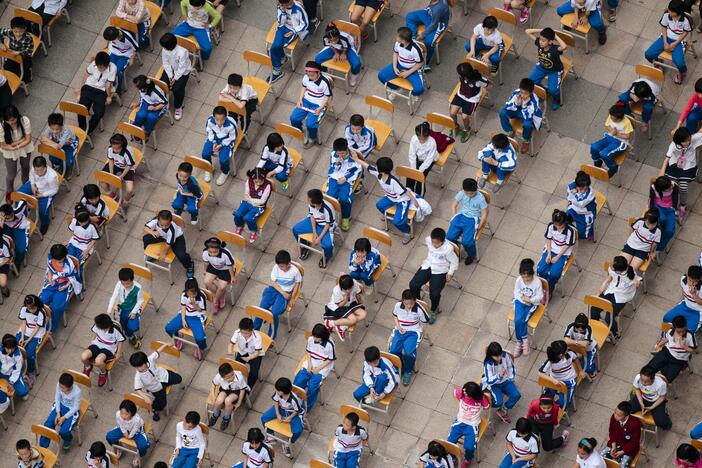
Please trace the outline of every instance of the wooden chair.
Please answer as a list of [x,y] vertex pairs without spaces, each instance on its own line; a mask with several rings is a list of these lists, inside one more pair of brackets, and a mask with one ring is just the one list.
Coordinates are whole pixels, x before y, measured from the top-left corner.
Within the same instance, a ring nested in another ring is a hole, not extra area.
[[[143,152],[138,148],[134,147],[130,145],[128,148],[132,155],[135,163],[133,167],[134,172],[136,177],[136,172],[137,170],[145,160],[144,159]],[[107,157],[104,161],[104,165],[109,165],[109,160]],[[128,200],[124,200],[121,204],[126,204]],[[122,200],[122,198],[119,199]]]
[[292,330],[291,325],[291,319],[290,319],[293,307],[292,302],[297,303],[301,299],[306,310],[309,304],[304,295],[302,291],[302,287],[304,282],[304,267],[298,262],[293,261],[292,264],[298,269],[303,280],[296,292],[293,296],[289,301],[284,313],[285,313],[286,318],[288,326],[288,331],[290,334]]
[[[0,390],[6,394],[10,401],[10,406],[11,414],[14,416],[16,412],[15,407],[15,403],[14,399],[15,395],[15,389],[10,385],[9,381],[5,378],[0,378]],[[3,420],[4,423],[4,417]]]
[[[298,245],[299,251],[308,250],[322,256],[322,268],[326,268],[327,260],[324,251],[321,246],[313,246],[311,243],[316,236],[316,233],[304,233],[299,236],[298,241]],[[336,215],[336,219],[341,219],[341,207],[338,200],[324,193],[323,198],[334,210]],[[337,225],[333,230],[331,235],[333,237],[338,235],[343,245],[344,240],[344,236],[340,229]]]
[[[648,412],[644,415],[641,410],[636,412],[630,415],[640,420],[642,424],[642,439],[641,443],[644,444],[645,442],[646,434],[651,434],[655,439],[655,444],[656,448],[660,447],[659,434],[659,429],[654,420],[651,412]],[[667,385],[670,391],[670,385],[665,377],[660,373],[655,374],[661,377],[665,381]]]
[[10,71],[6,70],[0,70],[0,74],[6,78],[9,88],[10,86],[11,94],[14,96],[17,90],[21,85],[21,81],[19,77],[14,73]]
[[159,19],[161,19],[165,15],[162,7],[151,1],[146,0],[144,4],[149,11],[151,20],[149,26],[146,31],[146,34],[149,39],[150,49],[152,53],[154,50],[154,42],[152,34],[154,29],[158,23]]
[[50,48],[52,45],[51,28],[61,16],[64,16],[67,24],[71,24],[71,19],[68,10],[64,6],[61,11],[48,21],[44,26],[42,34],[46,39],[46,43]]
[[[150,291],[153,286],[153,275],[149,269],[135,263],[123,263],[120,268],[129,268],[134,272],[134,276],[142,280],[142,290],[143,300],[142,311],[143,313],[150,304],[153,307],[155,312],[158,312],[159,308],[156,304]],[[113,320],[118,320],[117,309],[116,305],[112,312],[112,316]],[[144,288],[144,282],[148,282],[149,289]]]
[[[301,147],[304,140],[304,135],[302,131],[286,123],[279,123],[275,125],[275,131],[281,135],[290,137],[298,141]],[[288,181],[291,181],[293,176],[299,165],[304,169],[305,173],[309,173],[310,170],[305,163],[300,152],[296,149],[290,146],[286,146],[289,155],[293,162],[292,166],[288,175]],[[294,194],[292,190],[289,189],[283,193],[288,197],[293,198]]]
[[[662,93],[665,81],[665,76],[662,70],[649,65],[637,64],[635,67],[635,71],[637,75],[637,79],[645,78],[652,81],[658,85]],[[630,106],[634,120],[638,123],[643,123],[642,117],[643,107],[641,103],[631,103]],[[659,106],[666,115],[667,111],[664,105],[662,99],[658,98],[656,98],[654,109]],[[653,138],[650,121],[647,132],[649,141]],[[653,61],[666,68],[666,64],[657,61]],[[664,51],[659,58],[664,54],[671,54]],[[676,71],[678,69],[673,66],[672,68]],[[688,38],[688,44],[691,44]]]
[[463,450],[456,444],[443,439],[434,439],[433,442],[436,442],[443,446],[447,453],[454,457],[456,461],[460,460],[463,456]]
[[[371,422],[370,416],[368,412],[356,406],[348,405],[341,405],[339,409],[339,414],[342,418],[351,413],[355,413],[359,418],[359,423],[365,423],[368,427]],[[336,441],[336,437],[333,437],[329,442],[327,446],[327,458],[330,464],[334,462],[334,446]],[[373,452],[367,440],[367,445],[362,447],[361,452],[362,454],[363,448],[367,448],[372,456]]]
[[[375,291],[375,284],[381,279],[383,272],[387,269],[389,269],[394,279],[397,275],[389,260],[390,254],[389,250],[392,248],[392,239],[388,233],[378,229],[370,227],[364,227],[363,231],[363,235],[371,241],[377,241],[377,245],[384,244],[388,250],[387,255],[380,253],[381,263],[373,273],[370,278],[373,280],[373,285],[363,285],[369,296],[371,296]],[[376,298],[375,303],[379,303],[379,298]],[[368,322],[365,326],[369,326]]]
[[[636,468],[642,454],[648,462],[649,458],[645,450],[645,445],[641,444],[637,453],[628,464],[628,467],[632,468]],[[605,462],[606,468],[619,468],[621,467],[620,463],[616,461],[609,458],[604,458],[603,456]],[[606,440],[604,443],[606,444]]]
[[[264,353],[270,348],[274,349],[278,355],[279,353],[274,342],[271,337],[272,331],[274,327],[274,318],[272,312],[257,306],[247,305],[245,308],[245,314],[252,319],[261,319],[266,324],[268,324],[270,332],[268,333],[261,333],[263,343]],[[261,328],[263,330],[263,324]]]
[[[386,99],[390,100],[390,96],[393,95],[407,101],[410,115],[414,115],[415,110],[418,108],[422,100],[422,95],[416,96],[412,94],[413,87],[407,78],[403,78],[397,77],[384,84]],[[422,51],[423,57],[426,57],[427,48],[422,42],[414,41]],[[425,89],[424,93],[426,93],[430,87],[430,84],[425,74],[423,74],[424,85]],[[394,85],[397,89],[392,89],[389,85]],[[421,68],[418,73],[423,73]],[[422,63],[422,67],[426,64]]]
[[[458,164],[461,160],[459,155],[455,149],[455,143],[452,143],[447,146],[445,150],[440,153],[438,158],[435,162],[435,166],[438,166],[440,170],[441,179],[441,188],[445,187],[447,179],[444,175],[444,167],[450,156],[454,155]],[[432,130],[436,130],[437,125],[440,129],[445,129],[451,132],[456,128],[456,125],[452,118],[443,114],[437,113],[429,113],[426,117],[432,128]]]
[[[300,43],[299,35],[289,44],[284,48],[284,53],[290,61],[291,68],[294,72],[296,67],[295,56],[295,51]],[[266,52],[269,56],[270,52],[270,49],[275,39],[276,32],[279,25],[277,21],[275,21],[269,30],[267,34],[265,39],[266,47]],[[304,45],[309,45],[308,43]]]
[[[173,285],[172,268],[175,258],[175,254],[168,244],[163,242],[149,245],[144,250],[144,261],[147,268],[155,268],[166,271],[168,272],[170,284]],[[183,229],[185,227],[185,223],[181,216],[173,214],[173,222]]]
[[[156,0],[154,1],[161,9],[161,15],[158,19],[162,19],[164,23],[167,27],[169,25],[169,21],[168,14],[173,14],[173,4],[171,1],[168,5],[164,5],[167,0]],[[156,21],[154,21],[154,17],[152,15],[152,23],[156,26]],[[151,1],[153,0],[145,0],[147,1]]]
[[24,69],[23,65],[24,61],[21,55],[16,55],[8,51],[0,50],[0,58],[4,64],[8,61],[16,63],[18,68],[20,72],[18,76],[19,82],[19,86],[21,86],[24,92],[25,96],[29,96],[29,91],[28,84],[25,80],[24,73]]
[[[305,364],[309,357],[307,352],[305,352],[298,361],[297,365],[292,375],[296,377]],[[326,383],[326,378],[321,381],[320,385],[319,394],[318,400],[320,405],[325,405],[324,390],[323,390],[325,381]],[[340,376],[336,371],[333,365],[329,374],[334,373],[337,375],[338,380]],[[311,335],[310,331],[305,332],[305,340],[307,341]]]
[[[90,118],[90,111],[83,105],[76,102],[70,101],[65,101],[63,100],[59,102],[59,109],[62,113],[65,119],[67,113],[74,114],[78,116],[84,117],[86,120]],[[92,149],[95,149],[91,138],[86,132],[86,140]],[[69,128],[73,129],[74,125]]]
[[[399,380],[394,391],[384,397],[383,399],[379,400],[372,404],[368,404],[363,401],[360,402],[360,408],[375,411],[386,414],[388,414],[390,405],[395,396],[400,395]],[[397,356],[384,351],[380,351],[381,358],[386,358],[398,371],[398,375],[402,375],[402,360]]]
[[118,176],[105,171],[95,171],[94,177],[98,183],[102,183],[110,186],[116,189],[116,200],[107,194],[101,195],[101,199],[105,200],[109,199],[113,201],[109,203],[111,219],[117,213],[126,223],[127,219],[126,212],[122,207],[124,198],[123,191],[123,180]]
[[[424,185],[426,182],[423,172],[406,166],[399,166],[395,168],[396,177],[402,177],[413,180]],[[417,211],[411,204],[408,210],[407,223],[410,228],[410,234],[414,237],[414,219]],[[388,221],[392,222],[396,211],[396,206],[394,205],[384,212],[385,224],[385,230],[388,231],[390,225]]]
[[[503,186],[506,186],[513,177],[519,186],[522,182],[521,177],[515,174],[516,168],[514,170],[507,173],[503,182]],[[495,171],[489,171],[487,179],[487,184],[493,185],[497,184],[497,176]],[[515,154],[518,154],[518,144],[513,138],[509,138],[510,144]],[[481,167],[476,172],[476,180],[478,180],[484,176]],[[504,210],[508,207],[510,203],[500,206],[498,205],[499,208]],[[484,194],[488,192],[481,190],[480,192]],[[533,135],[532,140],[533,142]]]
[[[373,32],[374,42],[377,42],[378,38],[377,29],[377,23],[379,19],[382,14],[386,9],[386,5],[387,4],[383,3],[373,16],[369,25]],[[348,9],[349,17],[349,21],[351,20],[351,16],[355,5],[355,1],[352,1]],[[393,16],[392,11],[388,8],[391,16]]]
[[[276,419],[264,423],[264,428],[273,432],[266,434],[269,436],[283,444],[286,444],[290,446],[292,451],[292,430],[289,422],[282,422]],[[307,393],[304,389],[294,385],[292,391],[299,399],[303,407],[306,411]],[[307,417],[307,412],[302,415],[303,429],[311,430]]]
[[21,17],[28,21],[37,25],[39,29],[39,36],[32,33],[30,28],[29,32],[32,36],[33,42],[33,47],[32,58],[34,57],[37,51],[41,48],[44,56],[48,56],[48,51],[46,45],[43,40],[44,26],[44,22],[42,16],[37,13],[27,9],[19,8],[14,8],[14,17]]
[[[273,85],[268,83],[266,80],[256,76],[255,73],[263,67],[268,69],[267,78],[272,77],[272,63],[269,56],[255,51],[247,50],[243,52],[243,57],[247,64],[247,75],[244,79],[244,83],[248,83],[256,90],[259,100],[258,110],[261,123],[264,121],[263,115],[260,111],[263,105],[264,99],[270,91],[277,101],[278,96]],[[252,66],[257,66],[256,72],[252,73]]]
[[[249,369],[247,365],[233,359],[227,358],[220,358],[218,362],[218,366],[225,364],[229,364],[234,370],[239,372],[242,374],[244,381],[247,381],[249,373]],[[215,399],[212,392],[208,392],[206,403],[206,413],[208,417],[211,416],[214,410]],[[249,392],[245,392],[245,400],[244,402],[249,409],[252,408],[252,403],[250,397]],[[219,391],[219,386],[217,386],[215,396]]]
[[[493,76],[497,75],[499,84],[502,85],[504,81],[502,72],[504,60],[508,54],[512,54],[515,58],[519,58],[519,54],[514,44],[514,37],[516,37],[517,18],[514,13],[505,10],[501,8],[493,7],[488,10],[488,15],[493,16],[498,20],[498,28],[504,44],[504,48],[500,55],[500,65],[496,73],[492,72],[488,75],[483,76]],[[506,29],[511,32],[511,36],[502,31]]]
[[[586,295],[583,299],[584,304],[588,307],[588,317],[591,317],[591,313],[592,308],[595,307],[601,310],[600,314],[609,314],[609,325],[605,323],[602,317],[597,321],[605,327],[607,328],[605,337],[605,339],[610,338],[614,344],[616,340],[614,336],[611,332],[611,328],[614,318],[614,311],[613,304],[608,300],[596,295]],[[604,331],[598,326],[598,333],[602,333]],[[593,335],[596,335],[595,327],[592,327]],[[607,262],[605,272],[606,272],[609,265]],[[618,328],[620,327],[618,317],[617,319]],[[592,317],[589,321],[593,322]],[[598,339],[598,345],[599,343],[599,337]]]
[[333,465],[327,463],[323,461],[316,459],[311,459],[309,462],[309,467],[312,468],[333,468]]
[[44,468],[53,468],[57,466],[58,455],[46,448],[36,445],[31,448],[35,449],[40,452],[44,460]]
[[[159,79],[154,77],[149,76],[148,79],[154,82],[157,87],[160,88],[161,92],[166,96],[168,96],[170,91],[168,85],[167,85]],[[155,126],[149,137],[152,144],[154,150],[156,150],[158,146],[157,137],[157,131]],[[130,123],[134,123],[138,109],[137,107],[130,112],[128,119]],[[172,114],[169,108],[165,113],[168,119],[171,126],[173,126],[175,122]],[[163,120],[159,117],[159,121]]]
[[562,30],[568,33],[574,37],[576,37],[584,42],[585,50],[585,54],[590,54],[590,46],[589,37],[591,29],[592,29],[590,24],[586,18],[585,24],[572,27],[572,23],[576,18],[576,13],[570,13],[561,17],[560,21]]
[[[597,166],[583,164],[580,167],[580,171],[582,171],[589,175],[590,177],[607,183],[609,180],[607,169],[595,167]],[[606,195],[598,191],[595,191],[596,207],[596,215],[599,215],[602,209],[605,208],[611,217],[613,213],[607,199]],[[596,235],[593,233],[592,241],[596,243]]]
[[[87,411],[91,411],[96,419],[98,418],[98,414],[90,402],[89,399],[84,397],[81,401],[80,410],[80,414],[73,430],[76,434],[78,438],[78,445],[82,447],[82,432],[81,430],[82,422],[86,415]],[[85,394],[89,394],[91,387],[92,387],[90,378],[81,372],[73,370],[63,369],[60,374],[66,373],[70,374],[74,380],[74,384],[82,385]]]
[[[230,246],[234,245],[239,248],[242,252],[245,250],[247,243],[243,236],[234,233],[229,231],[218,231],[215,236]],[[242,273],[246,272],[244,261],[236,255],[233,262],[235,262],[234,269],[234,277],[238,280],[241,276]],[[234,294],[235,285],[230,283],[229,287],[230,293],[230,299],[232,304],[236,303]]]
[[[443,38],[447,33],[451,31],[451,26],[449,25],[445,28],[435,37],[433,45],[434,45],[434,50],[435,62],[438,66],[441,62],[440,57],[440,43],[442,42]],[[423,24],[419,24],[417,27],[418,34],[423,34],[425,30],[425,26]],[[454,39],[458,38],[454,33]],[[429,62],[427,60],[426,65],[429,65]]]
[[[544,316],[548,319],[549,323],[553,323],[552,319],[548,313],[548,303],[538,305],[536,309],[527,323],[528,329],[533,339],[536,330],[541,321]],[[515,310],[514,305],[512,305],[508,314],[508,339],[511,340],[514,335],[514,328]],[[539,277],[545,295],[549,295],[549,287],[548,282],[544,279]],[[532,340],[532,349],[536,349],[535,340]]]
[[[351,74],[351,66],[348,60],[340,61],[342,62],[336,61],[332,58],[321,65],[326,68],[326,72],[335,78],[339,78],[345,80],[346,94],[351,93],[351,87],[349,82],[349,78]],[[353,23],[340,20],[335,20],[334,23],[339,30],[343,33],[346,33],[353,37],[356,51],[360,55],[362,41],[360,27]],[[437,44],[437,51],[438,49],[438,42]]]
[[[542,119],[541,126],[545,126],[547,132],[550,132],[550,125],[547,118],[547,91],[541,86],[537,85],[534,87],[534,91],[539,101],[540,107],[542,111]],[[535,143],[534,143],[541,130],[534,128],[532,132],[531,138],[529,141],[529,156],[534,157],[537,153]],[[521,121],[517,119],[510,119],[510,124],[513,128],[514,134],[523,139],[523,129]]]
[[[488,428],[491,425],[489,419],[484,416],[480,416],[480,424],[477,435],[476,440],[476,449],[475,453],[477,462],[481,460],[480,447],[480,443],[486,433]],[[494,438],[496,434],[496,430],[493,426],[492,434]]]
[[[47,157],[53,157],[61,161],[62,170],[59,173],[59,184],[65,186],[67,191],[70,192],[71,188],[68,182],[71,175],[67,176],[67,158],[65,153],[61,148],[57,149],[42,143],[38,143],[36,149],[38,153]],[[73,171],[78,170],[78,176],[80,171],[77,168],[78,162],[77,153],[74,159],[74,163],[72,167]]]
[[[181,351],[171,344],[161,341],[152,341],[149,346],[152,351],[157,351],[162,348],[159,358],[158,366],[175,373],[179,373],[180,363]],[[161,357],[164,355],[171,356],[173,365],[164,363]],[[170,395],[175,386],[166,386],[166,396]],[[170,410],[168,401],[167,400],[165,409],[166,415],[170,415]],[[151,415],[151,409],[146,411]],[[149,405],[151,404],[149,400]]]
[[[34,233],[39,235],[40,240],[43,240],[43,236],[37,228],[39,221],[38,215],[39,209],[38,199],[36,197],[20,192],[10,192],[10,200],[12,204],[22,202],[26,203],[26,208],[29,213],[27,217],[30,225],[29,232],[29,236],[30,240]],[[24,266],[27,266],[27,255],[25,255]],[[33,219],[30,215],[33,211],[34,214]]]
[[[135,441],[126,437],[121,437],[113,447],[115,449],[128,453],[133,456],[135,460],[143,461],[139,452]],[[134,394],[125,394],[123,399],[133,401],[138,409],[144,409],[149,415],[153,411],[150,404],[144,399],[138,395]],[[144,435],[150,440],[152,447],[158,442],[153,429],[152,423],[146,421],[146,418],[142,418],[144,421]],[[112,463],[118,466],[119,461]],[[115,454],[110,454],[111,458]]]
[[[42,455],[48,454],[53,457],[54,465],[60,453],[61,437],[55,429],[47,427],[43,425],[36,424],[32,424],[30,428],[31,433],[35,436],[36,449],[42,449]],[[39,443],[40,437],[45,437],[52,443],[55,445],[55,451],[53,451],[49,448],[39,447]],[[45,467],[46,465],[46,455],[45,457]]]
[[[393,128],[394,106],[390,100],[373,95],[370,96],[365,96],[364,101],[369,107],[369,119],[365,119],[365,124],[373,129],[376,135],[376,145],[373,151],[380,154],[386,142],[391,135],[394,139],[396,146],[400,141]],[[376,110],[375,115],[380,118],[380,111],[384,111],[390,116],[390,124],[385,123],[385,121],[372,119],[374,113],[374,109]]]
[[[480,251],[479,247],[478,242],[483,233],[487,228],[490,237],[494,236],[494,232],[490,224],[489,219],[481,226],[480,226],[475,235],[476,257],[476,263],[480,262]],[[480,188],[479,191],[484,197],[489,209],[491,202],[491,197],[490,193]],[[460,254],[459,259],[460,261]]]

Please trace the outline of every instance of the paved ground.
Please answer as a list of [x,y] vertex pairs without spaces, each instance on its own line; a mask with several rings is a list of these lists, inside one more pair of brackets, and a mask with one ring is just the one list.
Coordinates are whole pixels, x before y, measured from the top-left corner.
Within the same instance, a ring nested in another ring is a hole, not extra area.
[[[480,239],[481,263],[458,269],[457,278],[464,288],[447,287],[442,298],[443,313],[431,329],[434,347],[420,346],[417,376],[386,417],[374,415],[369,428],[375,455],[364,459],[365,466],[413,466],[429,439],[446,436],[457,407],[450,395],[454,386],[479,377],[484,346],[493,339],[507,345],[506,318],[519,259],[537,258],[543,244],[543,231],[554,207],[565,208],[564,189],[581,163],[589,161],[588,144],[600,133],[607,109],[634,78],[634,66],[643,60],[642,51],[658,34],[657,22],[666,1],[624,1],[616,24],[609,27],[609,42],[586,56],[580,47],[575,52],[575,67],[582,79],[566,81],[566,106],[549,116],[554,131],[537,136],[541,150],[536,158],[520,157],[518,172],[524,183],[505,187],[497,201],[512,204],[505,210],[492,207],[489,218],[496,235]],[[44,421],[61,368],[80,369],[79,355],[89,342],[92,317],[104,310],[122,262],[142,262],[141,226],[157,210],[168,206],[175,187],[174,172],[183,155],[200,153],[205,120],[230,72],[246,72],[242,51],[264,51],[264,36],[275,15],[270,1],[244,0],[241,9],[231,6],[226,13],[226,33],[198,83],[190,82],[184,118],[173,127],[159,123],[160,148],[146,152],[152,172],[139,179],[127,222],[116,220],[111,227],[112,249],[99,246],[105,262],[88,266],[85,300],[69,304],[69,327],[56,333],[57,349],[41,353],[42,372],[27,402],[18,402],[16,416],[5,415],[11,429],[0,440],[0,452],[11,458],[17,437],[29,437],[29,425]],[[214,319],[216,331],[208,334],[210,348],[203,363],[185,353],[178,364],[187,386],[173,391],[173,414],[156,425],[160,440],[147,461],[166,460],[173,449],[175,422],[192,408],[203,412],[210,379],[246,304],[256,304],[268,278],[275,250],[294,247],[290,227],[305,215],[304,192],[323,183],[328,148],[353,112],[367,112],[362,95],[383,93],[375,74],[389,61],[393,34],[407,12],[426,3],[418,0],[393,0],[394,17],[385,16],[379,25],[379,41],[363,44],[364,77],[356,93],[347,96],[338,88],[333,102],[340,121],[326,120],[322,132],[326,147],[303,152],[311,172],[292,181],[296,199],[277,198],[274,206],[282,225],[269,224],[264,236],[265,252],[259,247],[239,252],[252,276],[237,287],[237,301]],[[391,259],[401,270],[396,279],[386,275],[380,282],[379,302],[370,304],[371,327],[358,329],[352,354],[347,343],[337,343],[339,381],[330,378],[324,387],[328,405],[315,408],[310,417],[313,432],[305,432],[297,446],[294,463],[279,455],[277,466],[306,466],[309,459],[325,457],[327,442],[339,420],[338,405],[352,402],[351,391],[359,383],[363,349],[371,344],[384,347],[392,325],[390,310],[425,255],[421,243],[432,227],[448,225],[450,201],[462,180],[477,169],[476,152],[500,126],[494,109],[481,109],[478,115],[479,135],[456,148],[463,161],[447,165],[445,190],[439,187],[440,176],[432,173],[427,196],[435,211],[429,220],[418,226],[415,242],[403,248],[395,231]],[[661,265],[649,272],[650,290],[632,317],[624,318],[624,337],[616,346],[606,345],[601,360],[604,372],[596,382],[579,387],[572,437],[605,438],[610,411],[628,394],[634,374],[647,361],[662,315],[679,298],[678,279],[702,248],[699,185],[691,185],[691,213]],[[597,220],[598,244],[581,242],[576,253],[583,272],[571,271],[549,307],[553,323],[543,322],[535,336],[540,350],[561,334],[566,323],[583,310],[582,296],[595,292],[604,275],[603,266],[625,243],[627,217],[639,214],[645,204],[649,178],[657,173],[668,141],[667,136],[699,73],[698,61],[689,58],[690,77],[682,87],[667,81],[662,94],[669,113],[655,112],[653,142],[639,137],[636,150],[642,162],[627,160],[622,169],[623,187],[597,185],[609,200],[614,216],[600,215]],[[310,308],[295,307],[291,334],[282,326],[277,344],[282,354],[267,354],[262,368],[267,382],[255,388],[253,409],[239,411],[228,433],[210,432],[210,453],[217,467],[228,467],[237,461],[247,428],[260,425],[260,413],[269,407],[273,381],[280,376],[290,376],[304,348],[304,332],[319,320],[337,273],[345,269],[350,247],[366,225],[381,227],[374,204],[379,194],[377,187],[371,195],[361,195],[355,203],[351,229],[328,270],[321,271],[308,260],[303,290]],[[30,98],[18,97],[19,107],[31,117],[37,135],[42,122],[62,98],[74,98],[85,60],[104,45],[97,38],[116,2],[76,0],[70,8],[73,24],[57,23],[49,56],[37,58]],[[96,149],[80,154],[82,174],[71,182],[72,191],[58,196],[56,219],[43,242],[32,239],[29,265],[11,285],[12,295],[0,308],[2,333],[17,331],[20,298],[41,288],[48,246],[69,239],[62,219],[76,201],[78,192],[101,164],[111,129],[126,116],[126,108],[111,106],[105,119],[106,132],[94,135]],[[441,45],[442,64],[431,73],[432,87],[414,118],[399,104],[392,124],[402,139],[396,148],[390,142],[383,153],[404,165],[412,129],[428,111],[447,112],[447,97],[455,83],[454,65],[463,55],[463,44],[473,27],[497,1],[472,3],[469,16],[461,15],[461,4],[454,8],[453,25],[459,40],[447,37]],[[698,373],[675,381],[678,398],[669,405],[674,429],[662,435],[660,448],[650,446],[648,466],[671,466],[676,445],[688,439],[688,430],[702,418],[702,404],[694,391],[702,382]],[[113,414],[122,394],[130,390],[133,373],[123,360],[113,370],[114,392],[95,387],[89,395],[101,417],[84,421],[85,444],[62,456],[63,466],[80,466],[88,445],[114,426]],[[220,206],[208,202],[203,212],[206,231],[185,228],[189,251],[198,256],[204,239],[221,229],[232,229],[231,211],[237,206],[244,186],[240,176],[217,190]],[[247,159],[242,168],[252,166],[267,134],[277,122],[287,122],[298,92],[301,75],[287,72],[279,101],[266,100],[266,127],[255,124],[251,130],[253,152],[240,149],[235,159]],[[152,293],[161,310],[145,312],[142,324],[146,340],[165,339],[164,324],[175,312],[185,273],[177,266],[172,288],[163,274],[157,273]],[[533,65],[535,54],[520,28],[514,41],[522,57],[504,61],[505,86],[495,86],[490,94],[498,106]],[[536,373],[546,354],[541,350],[517,361],[518,383],[524,396],[512,414],[524,414],[530,399],[537,396]],[[503,437],[509,427],[493,421],[498,436],[483,439],[483,466],[495,466],[503,456]],[[539,456],[539,466],[570,467],[575,451],[572,445],[562,452]],[[553,5],[537,5],[533,22],[540,27],[559,25]],[[347,2],[325,0],[325,19],[346,18]],[[144,52],[144,66],[129,73],[155,72],[161,62],[158,55]],[[302,60],[310,58],[321,45],[321,34],[316,33]],[[8,7],[0,21],[5,26],[12,15]],[[132,86],[123,101],[129,103],[135,94]],[[197,278],[202,277],[203,265],[197,264]],[[167,30],[159,24],[155,37]],[[9,5],[27,7],[26,1]]]

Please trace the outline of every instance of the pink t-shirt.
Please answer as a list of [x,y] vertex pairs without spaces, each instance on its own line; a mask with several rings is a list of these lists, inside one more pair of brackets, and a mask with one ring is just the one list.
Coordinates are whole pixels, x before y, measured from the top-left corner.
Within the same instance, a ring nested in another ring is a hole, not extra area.
[[675,466],[681,468],[702,468],[702,459],[692,464],[685,462],[681,461],[681,460],[676,458],[675,462]]
[[699,97],[697,93],[692,93],[692,94],[687,103],[685,107],[681,113],[678,121],[684,123],[692,109],[696,106],[702,108],[702,98]]
[[480,426],[480,416],[483,409],[489,408],[490,403],[487,397],[484,395],[481,401],[477,401],[470,397],[463,394],[462,388],[457,388],[453,391],[455,396],[459,401],[459,407],[457,417],[459,422],[473,426]]

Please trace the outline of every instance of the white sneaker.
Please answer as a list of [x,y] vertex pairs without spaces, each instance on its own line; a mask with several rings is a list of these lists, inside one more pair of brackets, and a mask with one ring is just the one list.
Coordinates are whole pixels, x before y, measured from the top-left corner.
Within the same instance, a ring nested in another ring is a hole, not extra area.
[[228,175],[223,173],[221,173],[218,177],[216,181],[216,185],[219,186],[223,185],[226,181],[228,177]]
[[351,74],[349,80],[349,85],[352,87],[356,87],[359,81],[359,75],[357,75]]
[[174,119],[177,121],[181,120],[183,112],[182,108],[176,108],[174,112]]
[[393,101],[395,100],[396,96],[394,93],[390,93],[388,96],[388,100],[392,102]]
[[210,172],[205,172],[204,177],[204,181],[209,183],[210,182],[212,177]]

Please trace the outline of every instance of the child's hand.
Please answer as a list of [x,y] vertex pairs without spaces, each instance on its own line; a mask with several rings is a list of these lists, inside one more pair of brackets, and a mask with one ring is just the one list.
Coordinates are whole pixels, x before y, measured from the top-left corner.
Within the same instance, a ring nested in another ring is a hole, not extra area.
[[288,38],[292,36],[294,33],[291,31],[286,33],[285,32],[284,37]]
[[80,90],[79,90],[75,92],[75,99],[78,100],[80,99]]
[[579,24],[579,20],[576,15],[571,23],[571,27],[576,28]]
[[129,319],[133,320],[134,319],[136,318],[136,314],[137,313],[133,312],[129,314]]
[[549,256],[547,256],[547,258],[545,260],[547,264],[551,264],[552,262],[552,258]]
[[185,329],[189,328],[187,323],[185,319],[182,319],[182,326],[181,328]]
[[137,103],[131,103],[129,106],[130,109],[135,109],[139,107],[139,104]]
[[490,60],[489,56],[485,55],[481,58],[482,63],[489,64]]
[[397,329],[400,334],[404,334],[407,332],[401,327],[397,328],[396,326],[396,331]]
[[86,260],[89,256],[90,255],[88,249],[84,249],[81,254],[81,258],[84,260]]
[[320,237],[315,237],[312,241],[312,245],[318,245],[320,243],[321,239]]
[[106,99],[106,105],[110,105],[112,102],[112,96],[110,95],[108,95]]
[[319,107],[313,111],[313,114],[318,116],[322,112],[323,108],[324,107]]

